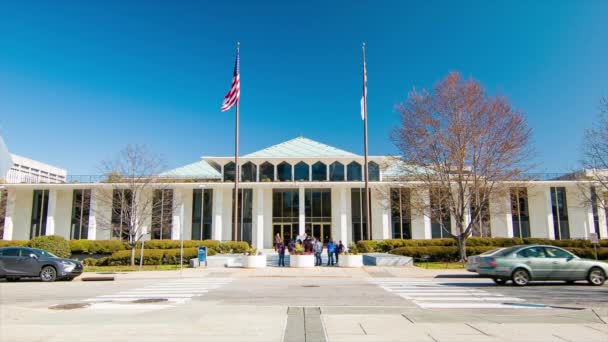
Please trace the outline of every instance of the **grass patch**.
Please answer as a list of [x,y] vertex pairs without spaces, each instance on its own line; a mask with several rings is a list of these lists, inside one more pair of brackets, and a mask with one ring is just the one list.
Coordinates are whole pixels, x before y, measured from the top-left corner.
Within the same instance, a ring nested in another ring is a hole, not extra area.
[[[84,272],[134,272],[140,270],[139,266],[84,266]],[[178,270],[180,269],[179,265],[146,265],[141,268],[142,271],[163,271]]]
[[435,269],[465,269],[466,267],[466,263],[458,262],[415,262],[414,265],[415,266],[422,268]]

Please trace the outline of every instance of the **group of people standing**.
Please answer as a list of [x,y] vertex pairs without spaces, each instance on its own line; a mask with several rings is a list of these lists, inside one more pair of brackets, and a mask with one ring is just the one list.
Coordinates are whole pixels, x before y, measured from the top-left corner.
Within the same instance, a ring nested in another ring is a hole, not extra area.
[[[278,232],[275,237],[275,249],[278,253],[279,257],[278,266],[283,267],[285,266],[285,254],[287,250],[291,256],[299,246],[303,249],[305,254],[314,254],[315,258],[315,266],[322,266],[323,242],[306,234],[300,235],[292,239],[286,246]],[[341,240],[335,244],[333,240],[329,240],[326,245],[328,258],[327,266],[333,266],[338,264],[339,258],[339,254],[346,252],[346,248]]]

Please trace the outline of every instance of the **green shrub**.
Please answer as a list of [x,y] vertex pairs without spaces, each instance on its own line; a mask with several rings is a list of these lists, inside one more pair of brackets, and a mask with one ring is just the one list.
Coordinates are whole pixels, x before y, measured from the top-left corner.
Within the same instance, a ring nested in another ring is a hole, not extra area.
[[[578,256],[582,258],[595,259],[595,252],[594,248],[590,247],[588,248],[566,247],[565,249],[566,249]],[[601,260],[608,260],[608,248],[604,247],[602,247],[597,249],[598,259]]]
[[[144,249],[144,254],[143,265],[179,264],[180,254],[180,248],[175,249]],[[130,265],[131,255],[131,250],[124,250],[113,253],[111,256],[97,260],[97,266],[119,266]],[[183,249],[183,263],[188,264],[189,260],[197,257],[197,248],[193,247]],[[140,249],[135,250],[135,264],[139,265],[140,255]],[[217,254],[212,250],[208,250],[208,254],[209,256]]]
[[[180,248],[180,240],[148,240],[150,241],[145,241],[144,246],[145,249],[171,249]],[[184,248],[191,248],[195,247],[204,246],[208,247],[208,250],[213,250],[218,253],[220,249],[220,242],[216,240],[184,240],[183,243]],[[138,243],[136,248],[140,248],[140,243]]]
[[86,258],[81,262],[86,266],[96,266],[98,262],[98,259],[92,258]]
[[5,247],[24,247],[28,245],[29,241],[27,240],[0,240],[0,248]]
[[[389,253],[398,255],[409,256],[415,258],[420,258],[423,256],[429,256],[431,261],[456,261],[460,259],[459,254],[458,247],[454,246],[429,246],[425,247],[402,247],[394,249]],[[496,247],[488,246],[475,246],[473,247],[466,247],[467,255],[477,255],[492,249]]]
[[221,242],[219,245],[219,249],[220,253],[233,253],[238,254],[243,253],[249,250],[249,246],[250,247],[248,243],[244,241],[224,241],[226,242]]
[[117,251],[129,249],[128,248],[127,244],[119,240],[70,240],[69,242],[72,254],[111,254]]
[[48,236],[40,236],[33,239],[29,241],[28,246],[34,248],[42,249],[52,253],[62,258],[68,258],[71,256],[71,252],[69,242],[60,236],[54,235],[50,235]]
[[378,243],[378,241],[372,240],[361,240],[356,243],[357,249],[360,253],[364,253],[377,252],[376,247]]

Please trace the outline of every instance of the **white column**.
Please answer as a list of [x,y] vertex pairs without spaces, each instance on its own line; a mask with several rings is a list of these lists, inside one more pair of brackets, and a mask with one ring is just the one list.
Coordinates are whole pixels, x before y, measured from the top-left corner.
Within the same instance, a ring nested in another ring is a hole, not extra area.
[[6,240],[12,240],[13,236],[13,231],[14,225],[13,221],[14,219],[15,211],[16,191],[13,189],[7,189],[6,213],[5,214],[4,230],[3,239]]
[[213,232],[213,239],[218,241],[222,241],[222,227],[223,205],[223,188],[217,188],[213,190],[213,223],[214,227]]
[[97,197],[98,193],[95,189],[91,189],[90,208],[89,212],[88,231],[88,240],[96,240],[97,224],[98,201]]
[[490,209],[490,224],[492,237],[502,237],[513,238],[513,225],[511,209],[511,201],[509,189],[498,189],[498,191],[490,196],[490,201],[489,205]]
[[256,189],[257,193],[257,218],[256,233],[253,242],[253,246],[259,249],[263,248],[264,244],[264,192],[263,188]]
[[45,235],[55,235],[55,218],[57,214],[57,190],[51,189],[48,196],[48,205],[46,223],[46,230]]
[[299,190],[299,234],[302,235],[305,233],[305,191],[303,187],[300,187]]
[[543,194],[544,196],[544,204],[546,212],[547,231],[547,235],[550,239],[554,239],[557,237],[555,236],[554,223],[552,209],[552,200],[551,198],[553,194],[551,193],[550,188],[545,190]]
[[[389,199],[384,196],[383,197],[381,201],[382,219],[382,233],[381,238],[384,239],[390,239],[391,237],[390,224],[390,203]],[[390,194],[390,189],[389,192]]]
[[607,203],[605,203],[605,192],[601,191],[598,186],[597,190],[598,202],[598,208],[597,206],[598,214],[598,220],[600,236],[598,237],[604,239],[608,237],[608,228],[607,221],[606,212],[604,208]]
[[412,211],[411,215],[412,227],[412,239],[432,239],[430,212],[430,199],[428,190],[420,190],[414,189],[411,193],[411,205]]
[[276,181],[278,179],[278,175],[277,164],[273,164],[274,177],[273,181]]
[[183,217],[184,213],[184,205],[182,197],[182,190],[178,189],[174,189],[174,201],[176,198],[179,202],[175,205],[173,209],[172,228],[171,236],[172,240],[178,240],[182,239],[181,234],[183,227],[182,227],[184,219]]
[[348,233],[347,208],[346,191],[346,187],[341,187],[340,190],[340,235],[339,240],[341,240],[345,246],[348,246]]

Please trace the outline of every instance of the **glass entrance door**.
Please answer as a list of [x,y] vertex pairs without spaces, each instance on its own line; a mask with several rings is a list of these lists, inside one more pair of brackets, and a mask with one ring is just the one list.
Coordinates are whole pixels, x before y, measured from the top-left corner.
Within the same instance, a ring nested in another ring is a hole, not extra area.
[[275,244],[274,237],[277,234],[279,234],[283,242],[287,245],[298,233],[298,224],[286,223],[278,224],[274,223],[273,226],[273,244]]
[[331,230],[331,225],[327,223],[310,223],[312,224],[307,224],[307,233],[320,240],[321,242],[326,243],[332,239]]

